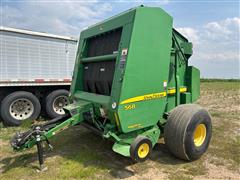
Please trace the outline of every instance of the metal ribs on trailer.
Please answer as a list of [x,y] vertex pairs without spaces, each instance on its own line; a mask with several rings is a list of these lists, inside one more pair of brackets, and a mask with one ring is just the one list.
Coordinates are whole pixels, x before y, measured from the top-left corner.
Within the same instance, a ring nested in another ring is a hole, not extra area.
[[[1,41],[0,46],[0,86],[20,86],[21,84],[26,85],[33,86],[38,84],[37,79],[52,80],[71,79],[74,62],[76,55],[77,39],[68,37],[49,34],[25,30],[16,29],[12,28],[0,27],[0,37]],[[52,82],[48,82],[48,83],[44,85],[50,85]],[[59,82],[53,82],[54,85]],[[27,81],[35,81],[33,83]],[[12,82],[5,83],[9,81]]]

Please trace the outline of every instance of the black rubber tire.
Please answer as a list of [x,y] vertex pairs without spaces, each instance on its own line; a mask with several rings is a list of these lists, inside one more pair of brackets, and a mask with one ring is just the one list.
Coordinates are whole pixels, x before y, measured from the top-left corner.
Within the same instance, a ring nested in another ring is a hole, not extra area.
[[[10,106],[12,103],[14,101],[21,98],[25,98],[31,101],[33,105],[34,109],[33,114],[27,119],[32,120],[33,120],[37,119],[39,115],[41,110],[41,106],[39,101],[37,97],[31,93],[30,92],[22,91],[18,91],[10,94],[3,99],[1,103],[1,108],[0,110],[2,119],[5,126],[17,126],[21,125],[22,121],[25,121],[23,120],[18,120],[12,116],[11,115],[9,111]],[[26,118],[25,120],[27,120]]]
[[[212,134],[212,130],[211,117],[207,110],[203,109],[201,106],[193,104],[187,104],[183,105],[179,105],[171,111],[164,129],[164,139],[167,146],[171,153],[177,157],[184,160],[192,161],[200,158],[206,151],[209,145],[211,138]],[[194,132],[196,128],[199,124],[204,124],[206,128],[206,136],[203,142],[199,147],[194,144]]]
[[68,98],[69,94],[69,91],[68,91],[64,89],[59,89],[61,90],[57,90],[50,92],[52,93],[49,93],[45,100],[45,110],[47,114],[50,118],[55,118],[59,116],[61,115],[57,113],[56,113],[53,108],[53,103],[55,99],[59,96],[67,96]]
[[[148,159],[152,151],[152,143],[150,139],[144,136],[137,136],[135,140],[131,143],[130,150],[130,156],[134,161],[138,162],[142,162]],[[139,157],[138,152],[139,147],[143,144],[145,143],[148,144],[149,148],[149,152],[146,157],[143,158]]]

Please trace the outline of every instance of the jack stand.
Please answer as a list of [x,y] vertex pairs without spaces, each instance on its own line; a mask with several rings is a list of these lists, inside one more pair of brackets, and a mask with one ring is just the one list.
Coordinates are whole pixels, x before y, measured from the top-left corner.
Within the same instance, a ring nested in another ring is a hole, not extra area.
[[[40,173],[42,171],[48,170],[46,169],[48,168],[44,167],[43,163],[44,165],[43,150],[43,146],[41,138],[40,133],[37,133],[36,137],[36,141],[38,142],[36,142],[38,154],[38,159],[40,167],[39,169]],[[40,128],[38,127],[36,127],[36,130],[40,130]]]
[[44,163],[43,152],[43,148],[42,141],[37,141],[37,146],[38,156],[39,166],[39,170],[36,171],[39,172],[46,171],[47,169],[47,167],[44,167]]

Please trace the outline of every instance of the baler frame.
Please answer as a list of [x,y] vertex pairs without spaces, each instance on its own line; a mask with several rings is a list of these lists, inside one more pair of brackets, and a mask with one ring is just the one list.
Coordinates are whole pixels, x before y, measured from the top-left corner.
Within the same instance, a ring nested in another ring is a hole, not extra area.
[[[37,145],[40,166],[43,166],[42,145],[43,140],[49,144],[49,138],[70,127],[81,124],[106,138],[115,141],[112,150],[124,156],[130,157],[137,161],[143,161],[147,159],[152,149],[162,135],[166,136],[166,143],[177,157],[188,160],[198,159],[205,151],[209,143],[211,131],[210,115],[203,109],[195,105],[180,105],[195,102],[199,96],[200,75],[199,70],[192,66],[188,66],[188,60],[192,54],[192,44],[172,27],[172,17],[159,8],[149,8],[140,6],[88,28],[81,33],[72,82],[70,99],[73,103],[65,107],[66,115],[52,120],[42,125],[32,127],[30,131],[16,134],[11,143],[14,150],[20,150]],[[192,141],[198,138],[204,139],[201,144],[201,149]],[[149,32],[149,27],[144,27],[143,22],[154,28]],[[156,17],[158,21],[146,21]],[[195,136],[195,130],[200,126],[198,133]],[[191,128],[190,133],[186,134],[187,128]],[[140,81],[145,77],[144,86]],[[169,139],[173,138],[173,145]],[[174,149],[180,149],[177,153]],[[184,139],[188,140],[186,145]],[[147,68],[147,73],[143,74]]]

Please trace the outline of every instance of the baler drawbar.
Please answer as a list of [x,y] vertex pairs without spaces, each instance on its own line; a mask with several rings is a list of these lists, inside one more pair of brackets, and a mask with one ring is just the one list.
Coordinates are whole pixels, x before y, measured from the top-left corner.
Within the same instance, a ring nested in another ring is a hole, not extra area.
[[154,8],[141,6],[129,10],[95,25],[81,32],[76,59],[71,87],[71,92],[69,97],[71,104],[65,107],[65,115],[54,119],[40,125],[34,125],[29,131],[15,135],[11,143],[14,150],[23,150],[37,145],[40,166],[43,167],[43,142],[45,142],[52,148],[48,139],[68,128],[80,124],[105,138],[113,140],[113,151],[136,161],[141,162],[149,158],[153,147],[158,143],[159,138],[163,137],[166,145],[171,153],[181,159],[192,161],[201,157],[207,149],[211,138],[211,117],[207,110],[196,104],[190,104],[197,100],[200,94],[200,73],[198,69],[187,64],[192,54],[192,43],[172,27],[172,17],[160,8]]

